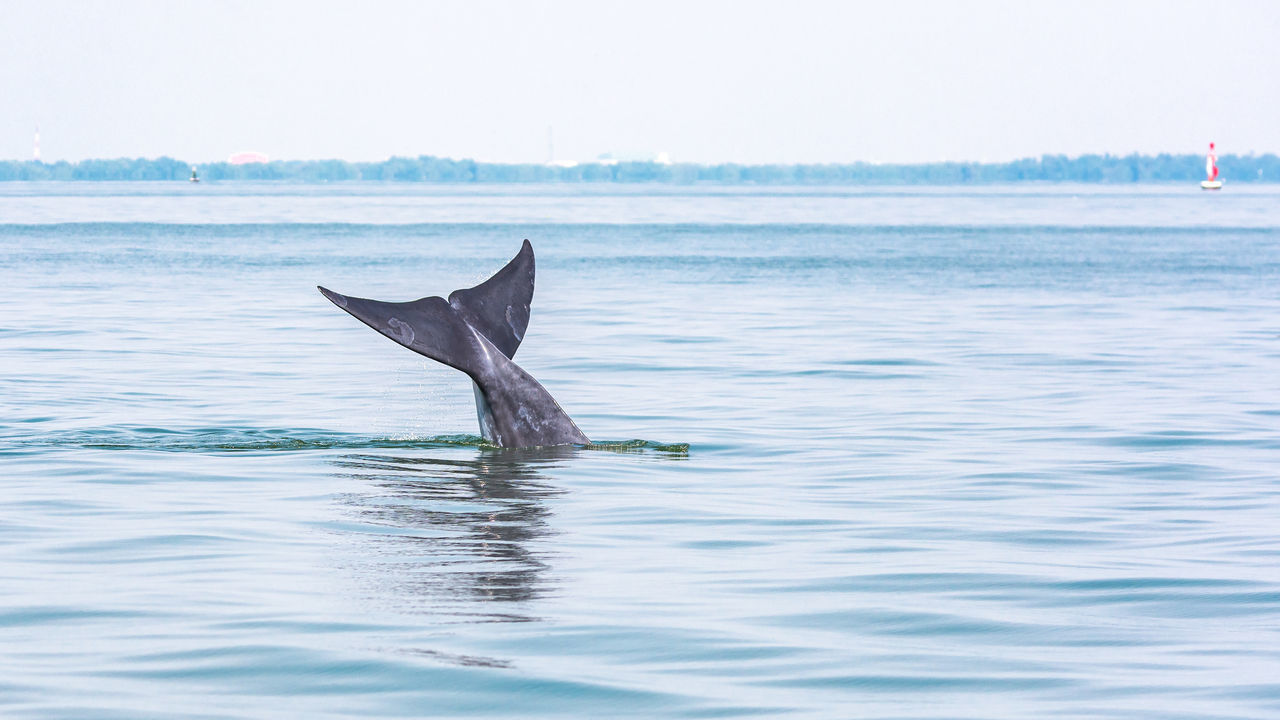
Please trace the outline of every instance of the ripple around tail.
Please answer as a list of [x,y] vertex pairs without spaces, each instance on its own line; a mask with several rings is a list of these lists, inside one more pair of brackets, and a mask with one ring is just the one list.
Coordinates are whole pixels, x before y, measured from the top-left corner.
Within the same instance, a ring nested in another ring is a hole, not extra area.
[[[470,447],[485,451],[509,451],[477,435],[449,434],[426,437],[387,437],[340,433],[310,429],[268,429],[212,428],[181,430],[147,427],[117,427],[74,431],[13,439],[7,450],[37,447],[63,447],[106,450],[143,450],[150,451],[216,453],[367,449],[372,448],[447,448]],[[690,446],[685,443],[660,443],[638,439],[622,441],[602,441],[574,447],[584,450],[630,453],[651,451],[671,456],[687,456]]]

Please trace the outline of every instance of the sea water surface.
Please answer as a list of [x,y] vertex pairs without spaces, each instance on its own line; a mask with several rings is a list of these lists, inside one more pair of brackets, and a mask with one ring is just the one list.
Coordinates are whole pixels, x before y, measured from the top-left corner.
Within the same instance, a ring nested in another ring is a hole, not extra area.
[[[793,717],[797,718],[1280,717],[1280,186],[1229,187],[1217,195],[1181,187],[802,188],[39,183],[0,184],[0,716],[26,718]],[[486,279],[527,239],[536,247],[538,276],[530,326],[517,358],[603,448],[504,450],[479,444],[470,385],[464,376],[391,343],[332,306],[314,288],[396,301],[443,293]]]

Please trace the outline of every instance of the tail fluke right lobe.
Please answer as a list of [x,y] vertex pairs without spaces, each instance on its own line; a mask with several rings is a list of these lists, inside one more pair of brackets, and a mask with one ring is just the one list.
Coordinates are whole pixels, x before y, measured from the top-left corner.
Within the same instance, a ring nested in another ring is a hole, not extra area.
[[487,280],[471,288],[453,291],[448,298],[450,305],[459,312],[464,320],[482,334],[509,359],[513,357],[523,338],[530,318],[530,307],[534,288],[535,274],[534,252],[527,238],[518,254],[505,266]]

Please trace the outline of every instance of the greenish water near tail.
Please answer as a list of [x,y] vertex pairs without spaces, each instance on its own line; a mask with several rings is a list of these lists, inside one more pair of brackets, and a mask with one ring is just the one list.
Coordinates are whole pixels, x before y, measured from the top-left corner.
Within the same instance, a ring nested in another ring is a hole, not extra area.
[[[1273,185],[1201,195],[1197,188],[1048,186],[980,189],[456,188],[182,184],[0,186],[0,716],[30,718],[758,717],[835,718],[1278,717],[1280,705],[1280,193]],[[479,439],[470,381],[361,327],[315,292],[317,283],[358,296],[405,300],[471,285],[499,268],[527,236],[537,249],[538,277],[530,325],[517,357],[592,438],[645,438],[574,447],[505,450]]]
[[[426,437],[388,437],[335,433],[319,430],[293,429],[198,428],[180,431],[149,427],[130,428],[100,428],[13,438],[7,445],[0,443],[0,454],[24,450],[35,451],[43,447],[61,447],[103,450],[139,450],[200,453],[293,451],[310,450],[347,450],[368,448],[421,449],[464,447],[494,452],[558,453],[560,448],[501,448],[478,435],[449,434]],[[682,443],[659,443],[637,439],[618,441],[600,441],[572,448],[590,451],[626,452],[649,451],[687,456],[690,446]]]

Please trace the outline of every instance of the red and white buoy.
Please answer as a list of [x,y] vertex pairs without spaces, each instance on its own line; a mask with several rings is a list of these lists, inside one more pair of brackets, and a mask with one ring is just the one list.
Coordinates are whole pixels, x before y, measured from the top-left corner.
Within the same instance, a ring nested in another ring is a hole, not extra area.
[[1209,151],[1206,158],[1206,171],[1207,179],[1201,182],[1201,188],[1205,190],[1218,190],[1222,188],[1223,183],[1218,178],[1219,171],[1216,163],[1217,159],[1215,145],[1212,141],[1209,146]]

